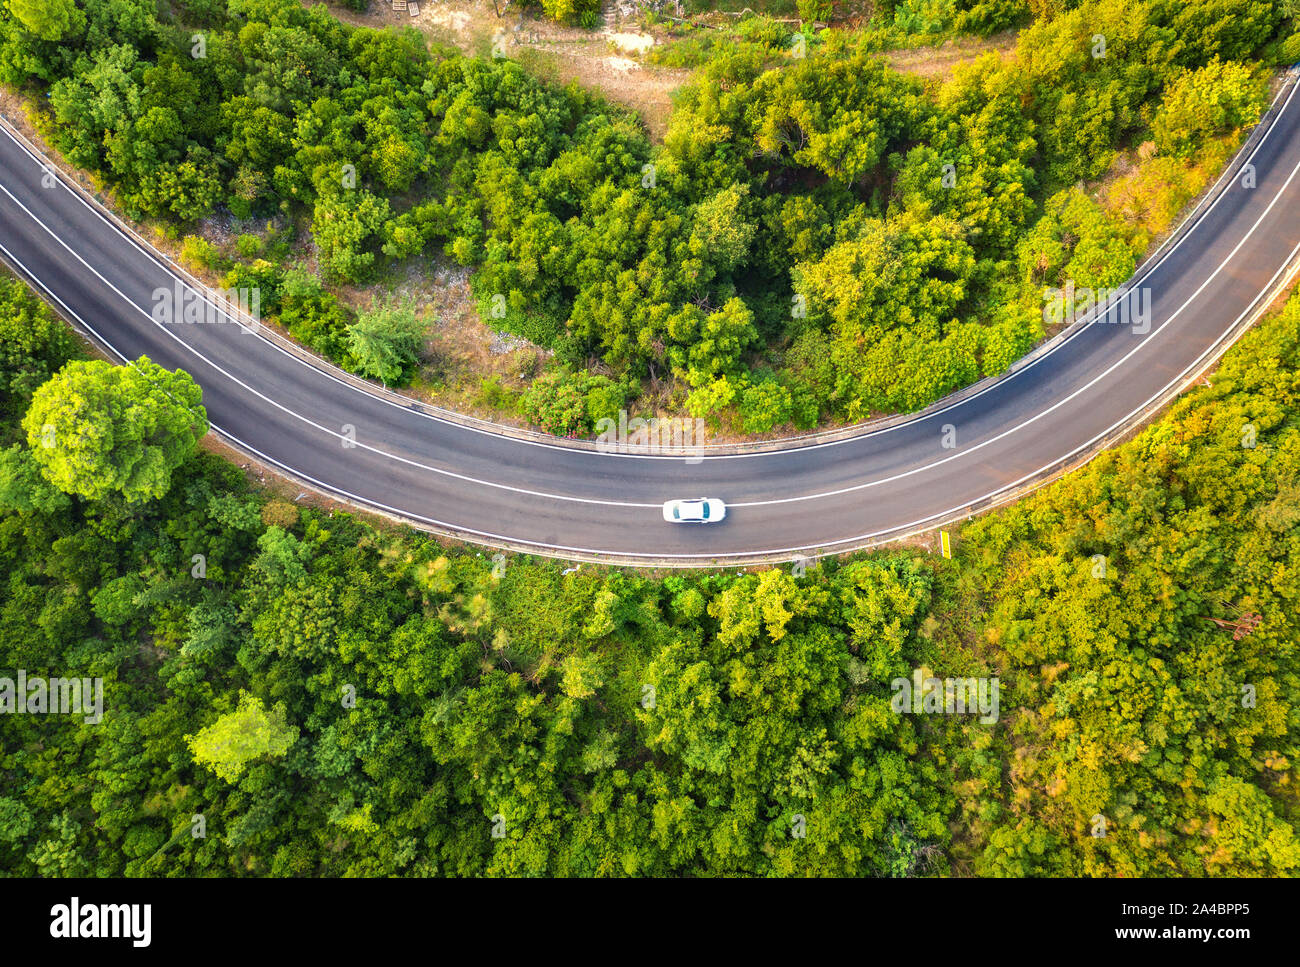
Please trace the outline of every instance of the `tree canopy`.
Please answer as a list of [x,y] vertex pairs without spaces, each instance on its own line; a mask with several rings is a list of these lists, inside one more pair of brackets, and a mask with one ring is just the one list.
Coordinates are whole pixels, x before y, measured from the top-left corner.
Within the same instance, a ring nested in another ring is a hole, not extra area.
[[65,492],[92,499],[118,494],[130,504],[160,497],[168,491],[172,472],[184,461],[207,430],[206,413],[201,405],[202,391],[188,374],[179,370],[171,373],[143,357],[123,367],[99,361],[71,362],[35,391],[23,425],[33,458],[48,481]]
[[[1211,385],[1193,390],[1137,437],[1027,499],[955,529],[951,561],[914,546],[744,571],[639,572],[515,556],[500,559],[258,489],[212,454],[193,454],[176,468],[165,494],[132,506],[114,498],[10,499],[14,447],[0,458],[0,668],[103,678],[105,715],[93,726],[76,716],[0,716],[0,867],[17,876],[955,875],[1216,876],[1293,875],[1300,870],[1296,781],[1300,539],[1300,298],[1229,351]],[[1000,682],[999,713],[991,717],[895,709],[896,682],[917,676]],[[76,344],[0,330],[0,362],[19,369],[75,367]],[[28,293],[0,286],[0,315],[46,316]],[[10,408],[32,402],[19,380]]]
[[[299,224],[309,233],[314,265],[332,286],[380,282],[397,262],[433,255],[470,267],[482,321],[552,352],[556,370],[582,371],[597,362],[632,392],[671,379],[670,405],[743,427],[863,418],[873,412],[918,409],[960,386],[1001,371],[1044,335],[1038,262],[1026,267],[1019,243],[1026,234],[1068,250],[1073,233],[1061,218],[1091,226],[1076,252],[1034,251],[1060,273],[1122,277],[1151,235],[1083,190],[1062,211],[1060,194],[1126,169],[1149,142],[1159,156],[1153,169],[1190,199],[1211,176],[1221,143],[1233,143],[1265,106],[1266,79],[1258,61],[1283,60],[1284,10],[1262,0],[1108,0],[1028,5],[1019,0],[887,5],[878,12],[894,31],[987,30],[1029,21],[1008,53],[991,52],[928,83],[894,69],[878,53],[882,35],[871,30],[798,33],[805,55],[791,55],[791,30],[765,17],[740,20],[733,43],[714,42],[677,99],[662,145],[653,143],[636,117],[577,88],[544,84],[510,57],[474,58],[426,44],[416,31],[356,28],[293,0],[235,0],[153,9],[139,0],[93,0],[81,7],[14,0],[0,10],[0,81],[49,94],[41,127],[68,159],[105,177],[128,213],[184,227],[220,210],[242,219],[278,218],[293,227],[280,252],[230,270],[276,287]],[[398,384],[414,376],[416,364],[375,358],[376,344],[332,293],[323,290],[307,298],[263,303],[293,335],[341,365]],[[550,14],[580,20],[589,7],[565,2]],[[702,334],[712,322],[733,331],[718,340]]]

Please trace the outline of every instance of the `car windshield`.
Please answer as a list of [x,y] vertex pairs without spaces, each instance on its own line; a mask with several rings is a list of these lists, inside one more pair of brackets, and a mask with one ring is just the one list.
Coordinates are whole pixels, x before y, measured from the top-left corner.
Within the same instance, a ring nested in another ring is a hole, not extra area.
[[709,510],[710,508],[708,503],[704,502],[701,506],[701,515],[703,519],[708,519],[709,515]]
[[674,519],[680,519],[681,515],[679,507],[674,507],[672,512]]

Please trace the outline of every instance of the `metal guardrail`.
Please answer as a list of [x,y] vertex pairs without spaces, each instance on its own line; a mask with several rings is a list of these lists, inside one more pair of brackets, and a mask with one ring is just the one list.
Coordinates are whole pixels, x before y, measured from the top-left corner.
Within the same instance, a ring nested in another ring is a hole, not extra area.
[[223,301],[219,306],[212,296],[212,288],[187,270],[180,262],[157,249],[114,211],[100,195],[88,190],[69,175],[4,116],[0,113],[0,126],[46,165],[48,171],[81,197],[115,228],[134,243],[159,266],[182,280],[190,289],[202,294],[209,303],[257,337],[290,354],[337,380],[406,408],[435,418],[502,435],[554,444],[584,447],[588,442],[556,437],[542,432],[512,427],[427,404],[395,392],[384,386],[347,371],[318,356],[263,321],[254,318]]
[[[1234,177],[1275,120],[1283,97],[1300,79],[1300,69],[1290,67],[1273,102],[1230,161],[1218,180],[1207,190],[1175,230],[1140,263],[1134,276],[1117,289],[1110,299],[1027,353],[1002,372],[968,385],[916,412],[886,416],[849,425],[782,438],[735,443],[701,444],[674,450],[668,458],[771,452],[845,440],[934,415],[988,389],[1056,350],[1118,301],[1150,272],[1166,252],[1180,242]],[[599,451],[597,441],[564,437],[478,418],[416,400],[340,368],[305,348],[272,327],[241,312],[234,313],[245,326],[261,338],[337,380],[405,408],[444,421],[516,439],[583,450]],[[212,301],[210,288],[174,259],[156,249],[95,194],[64,173],[42,150],[33,144],[1,113],[0,124],[30,151],[45,161],[47,168],[92,205],[105,218],[163,268],[183,279],[190,287]]]
[[[362,504],[359,509],[420,531],[434,533],[482,546],[535,556],[633,566],[697,569],[737,568],[755,564],[785,563],[796,557],[812,560],[876,547],[914,537],[1015,501],[1062,475],[1080,467],[1143,425],[1211,368],[1293,282],[1300,269],[1300,257],[1287,265],[1275,287],[1257,298],[1254,311],[1202,355],[1180,380],[1110,433],[1079,452],[1067,455],[1017,488],[975,502],[918,526],[847,546],[812,550],[805,553],[697,559],[628,557],[623,555],[557,551],[524,542],[492,540],[452,527],[435,528],[393,512]],[[1002,373],[970,385],[919,411],[795,437],[750,443],[699,446],[675,452],[672,456],[763,452],[793,449],[848,438],[932,415],[1004,380],[1065,343],[1160,263],[1161,256],[1185,236],[1242,169],[1246,159],[1275,122],[1283,96],[1300,80],[1300,66],[1289,68],[1273,102],[1219,177],[1174,231],[1140,264],[1138,272],[1105,304],[1034,349]],[[398,394],[328,363],[266,325],[242,313],[237,313],[257,336],[346,384],[425,415],[504,436],[579,449],[596,450],[596,442],[570,439],[507,426],[442,409]],[[0,125],[37,157],[42,158],[50,170],[161,266],[184,280],[196,291],[208,295],[211,290],[172,258],[160,253],[95,195],[68,176],[1,114]],[[310,490],[349,506],[359,506],[277,464],[269,464],[227,437],[227,443],[253,462]]]

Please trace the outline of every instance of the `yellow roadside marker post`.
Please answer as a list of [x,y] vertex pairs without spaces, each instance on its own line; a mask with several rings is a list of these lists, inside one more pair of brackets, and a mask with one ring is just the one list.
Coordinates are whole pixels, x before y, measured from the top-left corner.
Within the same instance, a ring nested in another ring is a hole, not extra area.
[[950,538],[948,532],[941,530],[940,534],[942,554],[943,558],[951,558],[951,551]]

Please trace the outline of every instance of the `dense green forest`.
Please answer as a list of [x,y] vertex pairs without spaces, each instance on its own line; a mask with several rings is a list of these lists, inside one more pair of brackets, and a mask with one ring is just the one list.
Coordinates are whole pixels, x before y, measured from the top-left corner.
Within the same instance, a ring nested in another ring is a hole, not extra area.
[[[877,56],[879,34],[788,29],[770,20],[745,21],[746,43],[709,48],[691,84],[680,93],[663,144],[652,144],[637,118],[577,88],[545,85],[512,61],[428,49],[418,32],[358,29],[294,0],[65,0],[8,0],[0,9],[0,82],[34,95],[38,125],[71,163],[99,173],[131,216],[158,220],[180,233],[214,211],[278,221],[273,239],[250,238],[246,257],[232,264],[196,236],[186,244],[187,260],[261,290],[263,310],[311,348],[362,374],[398,384],[411,377],[418,345],[400,313],[361,322],[309,269],[340,285],[376,279],[396,262],[436,254],[473,268],[472,286],[485,322],[554,351],[554,365],[521,402],[527,417],[554,433],[585,433],[652,382],[672,380],[679,407],[748,434],[918,408],[983,376],[1000,372],[1044,335],[1042,288],[1072,281],[1085,288],[1124,280],[1150,239],[1078,186],[1106,175],[1118,150],[1148,144],[1159,159],[1181,159],[1234,138],[1267,104],[1269,68],[1300,58],[1288,3],[1259,0],[1053,0],[883,4],[878,12],[903,30],[946,28],[981,32],[1026,23],[1010,56],[991,53],[935,82],[898,73]],[[292,242],[311,237],[313,265],[291,264]]]
[[[912,547],[749,571],[650,573],[485,553],[363,517],[291,503],[197,445],[208,427],[197,385],[144,359],[117,368],[89,358],[71,332],[18,281],[0,274],[0,873],[20,876],[945,875],[1294,875],[1300,872],[1300,295],[1248,334],[1213,375],[1140,435],[1036,495],[963,526],[951,561]],[[840,0],[792,1],[804,29],[757,17],[656,50],[659,63],[695,69],[658,144],[635,116],[577,88],[544,84],[515,62],[429,48],[419,33],[355,28],[294,0],[5,0],[0,5],[0,82],[28,96],[39,130],[71,163],[96,173],[127,213],[183,238],[185,262],[261,292],[263,312],[324,357],[393,386],[413,378],[422,325],[406,303],[353,310],[342,292],[434,255],[469,267],[482,318],[556,354],[518,404],[529,421],[557,433],[585,433],[657,380],[677,385],[676,405],[747,434],[917,408],[1012,363],[1044,335],[1043,287],[1116,285],[1267,104],[1272,67],[1300,59],[1293,4],[1260,0],[901,0],[873,4],[874,29],[814,31],[810,23],[846,15]],[[898,37],[1022,29],[1008,55],[988,54],[935,81],[898,73],[878,54]],[[2,684],[20,675],[102,678],[103,716],[10,714]],[[995,714],[940,714],[896,706],[897,682],[931,677],[999,683]],[[222,213],[270,226],[229,255],[202,239],[194,226]],[[543,0],[549,17],[592,25],[598,5],[589,0]],[[1143,163],[1115,178],[1121,151]]]
[[[0,714],[0,870],[11,875],[1005,875],[1234,875],[1300,873],[1300,747],[1300,296],[1248,334],[1213,375],[1140,436],[1030,498],[964,526],[952,561],[911,548],[765,571],[655,575],[510,556],[498,567],[484,553],[249,490],[239,469],[193,447],[203,416],[187,376],[85,360],[65,328],[16,281],[0,279],[0,675],[102,677],[104,714],[96,725],[76,715]],[[916,714],[892,705],[894,680],[917,675],[1000,680],[998,715]],[[153,431],[117,440],[88,428],[144,420]],[[45,440],[50,431],[77,441],[75,460]],[[1261,617],[1238,641],[1231,631],[1250,615]]]

